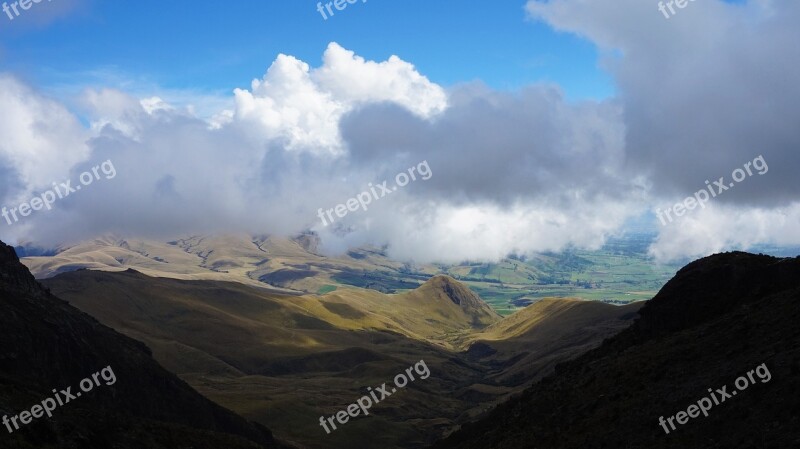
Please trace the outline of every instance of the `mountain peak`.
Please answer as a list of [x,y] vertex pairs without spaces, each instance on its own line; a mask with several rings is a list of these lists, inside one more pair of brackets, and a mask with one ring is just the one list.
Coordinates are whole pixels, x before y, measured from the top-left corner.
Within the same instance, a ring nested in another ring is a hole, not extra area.
[[660,290],[658,294],[640,310],[641,319],[631,328],[643,336],[648,335],[653,336],[680,330],[712,320],[745,304],[754,304],[774,293],[791,288],[797,284],[797,274],[800,269],[800,258],[777,258],[772,256],[751,254],[737,251],[717,254],[694,261],[683,268]]
[[462,302],[467,303],[476,299],[480,300],[471,290],[451,277],[446,275],[436,275],[431,278],[422,285],[422,288],[428,288],[438,290],[445,294],[454,304],[461,306]]
[[500,316],[485,302],[475,293],[464,284],[446,275],[435,275],[414,291],[426,301],[432,301],[449,302],[456,306],[463,312],[470,317],[471,321],[473,327],[483,327],[498,320]]
[[39,286],[32,275],[27,268],[22,265],[13,247],[7,245],[0,240],[0,287],[29,292],[35,291]]

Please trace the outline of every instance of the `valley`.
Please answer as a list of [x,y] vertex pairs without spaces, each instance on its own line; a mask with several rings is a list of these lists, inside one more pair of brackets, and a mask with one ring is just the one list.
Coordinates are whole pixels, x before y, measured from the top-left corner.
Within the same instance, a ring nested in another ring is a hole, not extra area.
[[[504,319],[463,284],[448,276],[438,274],[414,290],[390,295],[367,289],[346,288],[323,295],[291,295],[233,282],[184,280],[149,277],[136,271],[112,272],[82,270],[58,275],[43,282],[52,292],[121,333],[146,343],[157,361],[212,400],[271,429],[279,439],[308,448],[354,447],[377,448],[422,448],[552,371],[556,363],[568,360],[596,346],[631,323],[641,303],[623,307],[571,299],[552,299],[533,304],[520,314]],[[319,426],[318,416],[328,416],[363,394],[367,386],[380,385],[403,368],[424,359],[432,374],[423,382],[417,382],[373,408],[371,416],[352,420],[346,427],[327,436]],[[377,426],[382,429],[381,438],[370,438]]]
[[[482,437],[492,440],[485,447],[518,447],[530,424],[518,423],[506,439],[496,422],[503,413],[517,414],[520,401],[531,401],[531,391],[550,400],[534,402],[551,421],[558,408],[546,401],[577,401],[572,396],[550,391],[548,385],[570,382],[598,397],[592,402],[606,408],[602,420],[614,415],[603,392],[613,388],[613,378],[642,388],[635,376],[625,374],[625,363],[658,365],[665,371],[673,360],[679,363],[685,338],[671,333],[679,331],[700,339],[705,331],[693,328],[774,290],[791,288],[797,263],[764,256],[722,256],[682,269],[662,288],[659,280],[673,268],[647,264],[644,255],[609,245],[602,250],[511,257],[496,264],[412,265],[392,261],[384,248],[359,248],[337,258],[320,255],[313,235],[291,238],[233,236],[193,237],[165,243],[106,237],[25,260],[49,292],[119,333],[145,344],[159,364],[210,400],[267,429],[283,444],[310,449],[336,448],[395,449],[438,447],[483,448]],[[431,373],[373,406],[369,416],[359,416],[330,434],[320,427],[320,418],[332,416],[406,368],[423,360]],[[756,284],[730,280],[730,264],[738,271],[755,270],[757,279],[776,279],[769,292]],[[613,364],[613,371],[585,377],[587,360]],[[538,428],[547,439],[546,447],[558,447],[563,437]],[[708,289],[693,273],[699,271],[723,294]],[[631,363],[617,354],[629,346],[634,351]],[[583,416],[584,405],[570,403],[575,416]],[[643,398],[621,386],[618,394],[632,395],[634,402]],[[659,339],[667,338],[674,350],[663,349]],[[658,381],[660,375],[648,370],[642,376]],[[635,301],[652,293],[660,290],[652,301]],[[483,437],[474,436],[476,429],[488,429]],[[647,342],[641,351],[636,345],[643,337]],[[638,417],[625,418],[639,427]],[[726,344],[723,337],[710,347]],[[751,365],[756,361],[751,353],[746,360]],[[785,303],[787,318],[793,305]],[[592,423],[574,430],[592,429]],[[776,318],[767,310],[764,319]]]

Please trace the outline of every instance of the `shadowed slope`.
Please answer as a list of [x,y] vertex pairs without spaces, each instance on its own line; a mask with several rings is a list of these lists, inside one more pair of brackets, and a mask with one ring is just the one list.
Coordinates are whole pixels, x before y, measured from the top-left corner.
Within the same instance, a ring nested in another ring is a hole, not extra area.
[[[391,447],[390,441],[421,445],[434,441],[433,429],[450,426],[463,410],[478,406],[474,399],[450,397],[441,393],[456,391],[479,381],[482,368],[455,358],[445,334],[472,330],[476,317],[500,319],[488,306],[466,288],[444,283],[463,296],[460,306],[444,291],[428,286],[423,294],[386,295],[372,290],[339,291],[323,296],[285,296],[239,284],[209,281],[185,281],[151,277],[132,271],[117,273],[86,271],[70,272],[45,281],[47,285],[106,324],[153,347],[155,357],[209,397],[275,429],[281,437],[317,447]],[[362,396],[359,387],[381,385],[412,364],[424,359],[437,376],[411,386],[396,400],[380,406],[384,410],[372,420],[358,421],[315,445],[308,437],[320,438],[319,414],[332,413]],[[385,439],[364,444],[364,439],[379,424],[386,433]],[[404,416],[416,416],[419,420],[412,425]]]
[[[641,317],[634,325],[575,360],[556,367],[556,372],[476,422],[464,425],[461,430],[434,446],[438,449],[597,448],[750,448],[780,448],[797,447],[800,437],[800,326],[800,258],[784,259],[740,253],[726,253],[702,259],[686,266],[641,311]],[[667,434],[659,424],[659,417],[669,418],[710,394],[708,390],[727,386],[728,393],[734,390],[734,381],[763,363],[772,375],[767,383],[757,377],[753,385],[711,409],[707,418],[701,415]]]
[[14,416],[51,396],[53,388],[75,387],[80,380],[107,366],[112,368],[118,380],[112,385],[103,385],[56,410],[52,419],[39,419],[12,434],[0,433],[0,447],[163,448],[187,447],[204,448],[236,448],[279,447],[265,427],[252,424],[201,396],[182,381],[156,363],[145,346],[108,328],[45,291],[19,262],[12,248],[0,243],[0,414]]
[[599,302],[560,298],[545,298],[469,337],[469,354],[471,359],[501,367],[486,378],[501,384],[517,386],[551,373],[556,363],[572,358],[598,346],[603,340],[616,334],[630,325],[644,303],[638,302],[623,306],[615,306]]

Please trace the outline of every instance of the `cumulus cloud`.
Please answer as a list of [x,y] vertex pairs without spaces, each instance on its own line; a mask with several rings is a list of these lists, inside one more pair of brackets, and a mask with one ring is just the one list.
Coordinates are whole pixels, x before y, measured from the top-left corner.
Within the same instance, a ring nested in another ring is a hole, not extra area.
[[747,208],[713,205],[706,209],[699,209],[663,230],[651,248],[651,253],[659,260],[674,260],[689,257],[699,257],[733,248],[747,249],[766,242],[781,246],[793,246],[800,242],[800,204],[794,203],[788,206],[768,209],[760,208]]
[[[60,103],[37,93],[30,87],[7,74],[0,74],[0,114],[3,118],[0,122],[0,134],[3,138],[0,142],[0,162],[5,161],[6,165],[12,169],[17,182],[4,182],[5,188],[21,196],[30,194],[32,190],[46,186],[63,174],[64,167],[70,167],[87,158],[91,149],[84,143],[89,134],[71,112]],[[11,179],[4,176],[4,180]]]
[[[105,232],[158,236],[197,232],[247,231],[289,234],[311,228],[323,234],[324,247],[334,252],[365,243],[388,243],[394,256],[422,261],[500,258],[513,251],[556,250],[567,245],[598,246],[628,218],[642,208],[643,187],[624,171],[624,129],[619,106],[613,102],[568,104],[558,86],[534,86],[517,93],[499,93],[479,84],[460,86],[448,93],[395,55],[383,62],[367,61],[334,43],[326,49],[322,66],[315,69],[291,56],[279,55],[261,79],[253,81],[251,90],[236,89],[234,108],[204,121],[187,109],[173,106],[158,97],[137,98],[128,93],[106,88],[86,90],[81,99],[91,125],[84,131],[67,111],[6,76],[6,93],[20,99],[21,117],[42,115],[40,103],[59,113],[59,121],[73,124],[76,141],[72,159],[58,158],[60,171],[39,172],[33,161],[49,156],[52,149],[21,142],[12,148],[27,148],[31,157],[11,161],[13,167],[40,178],[26,183],[28,194],[39,183],[71,178],[100,161],[112,160],[119,175],[61,201],[54,211],[33,215],[15,229],[28,240],[81,239]],[[435,176],[419,181],[328,228],[317,219],[317,210],[332,208],[360,192],[426,159]],[[41,135],[36,125],[21,125],[30,136]]]
[[289,150],[299,148],[317,152],[341,153],[341,141],[338,130],[339,119],[346,113],[361,105],[385,101],[400,105],[422,117],[430,117],[446,108],[446,95],[444,90],[417,72],[412,65],[394,56],[380,63],[365,60],[335,43],[331,43],[325,52],[323,66],[312,71],[308,64],[288,55],[280,54],[262,79],[253,81],[251,90],[235,89],[236,103],[235,120],[246,126],[254,126],[259,137],[283,137]]
[[88,89],[78,102],[90,124],[85,128],[65,106],[51,100],[7,74],[0,78],[0,106],[6,119],[0,129],[8,138],[0,147],[2,204],[12,208],[55,183],[76,178],[81,172],[105,160],[112,160],[119,176],[61,200],[53,211],[40,212],[1,230],[3,238],[33,240],[48,244],[72,241],[105,232],[117,232],[130,235],[168,236],[190,232],[227,232],[236,230],[289,234],[313,227],[317,208],[349,196],[359,180],[374,176],[373,168],[354,166],[345,153],[338,126],[341,116],[366,104],[389,103],[403,107],[417,116],[429,118],[446,109],[446,91],[415,71],[412,65],[395,57],[383,62],[366,61],[334,43],[326,50],[323,67],[311,70],[305,62],[280,54],[262,79],[253,81],[251,91],[237,89],[234,93],[234,110],[223,110],[206,122],[189,108],[173,106],[159,97],[136,97],[127,92],[106,88]]
[[512,253],[520,254],[535,251],[559,251],[568,246],[596,249],[601,247],[606,237],[615,233],[629,217],[628,205],[611,201],[595,203],[581,202],[581,207],[567,209],[538,203],[522,203],[509,206],[499,206],[493,203],[479,203],[455,206],[444,201],[403,202],[401,207],[384,203],[379,205],[383,210],[379,213],[365,214],[358,231],[337,237],[335,229],[319,229],[322,239],[328,249],[337,252],[366,241],[390,242],[389,250],[391,255],[402,260],[449,262],[459,262],[467,260],[498,260]]
[[[391,256],[423,262],[497,259],[512,253],[555,251],[571,246],[595,248],[647,211],[673,203],[762,153],[770,166],[769,174],[749,179],[711,204],[662,229],[650,252],[661,261],[757,243],[799,244],[797,194],[788,174],[797,171],[797,133],[791,133],[798,87],[776,79],[779,73],[795,74],[797,61],[771,60],[772,47],[798,35],[783,14],[794,15],[798,7],[762,2],[758,5],[736,6],[714,1],[694,3],[668,22],[657,10],[632,0],[601,4],[579,0],[552,0],[528,3],[528,14],[557,28],[587,37],[604,50],[604,64],[618,80],[619,96],[605,101],[568,102],[557,85],[535,84],[515,92],[500,92],[476,82],[444,90],[396,55],[385,61],[368,61],[332,42],[324,52],[322,65],[314,68],[294,57],[280,54],[261,78],[233,92],[230,108],[200,117],[192,108],[171,104],[158,95],[138,95],[98,86],[81,95],[89,125],[84,127],[63,105],[47,98],[8,75],[0,76],[0,110],[15,118],[0,124],[0,131],[18,133],[11,144],[0,144],[0,201],[10,206],[51,182],[71,178],[105,160],[113,161],[118,175],[59,202],[53,211],[38,213],[9,228],[0,222],[1,235],[50,244],[89,238],[105,232],[167,238],[189,233],[234,232],[289,234],[313,228],[322,235],[324,248],[335,253],[364,243],[388,244]],[[434,176],[420,179],[326,227],[316,215],[368,189],[368,183],[378,184],[426,160]],[[749,30],[751,40],[735,36],[737,28]],[[696,18],[718,13],[707,21]]]
[[[398,257],[452,262],[467,259],[497,259],[512,253],[558,250],[570,245],[597,248],[627,221],[645,209],[646,187],[639,177],[625,168],[625,131],[619,106],[614,101],[568,103],[558,87],[543,85],[527,88],[517,93],[496,92],[482,85],[466,85],[451,90],[448,108],[430,121],[396,105],[379,104],[357,109],[342,120],[341,129],[353,166],[379,173],[373,180],[382,181],[422,160],[427,161],[434,174],[428,181],[417,181],[404,188],[402,200],[393,193],[385,211],[349,214],[344,221],[352,234],[343,242],[351,244],[364,240],[395,242],[389,251]],[[335,237],[319,225],[325,243]]]
[[584,35],[609,53],[620,52],[621,56],[607,56],[605,63],[615,76],[621,93],[628,133],[627,152],[636,169],[647,170],[657,192],[675,194],[693,189],[698,184],[762,154],[769,161],[779,161],[781,168],[736,194],[727,196],[720,201],[765,205],[782,205],[795,200],[800,192],[800,184],[791,182],[800,161],[800,138],[795,125],[800,117],[800,90],[794,80],[800,77],[800,48],[793,44],[800,36],[796,23],[800,16],[800,6],[795,2],[749,1],[741,5],[715,0],[691,3],[667,21],[652,2],[621,0],[612,4],[575,0],[553,0],[548,2],[530,1],[527,6],[530,14],[562,30]]
[[481,86],[468,85],[452,91],[450,107],[433,121],[414,116],[405,109],[392,105],[368,106],[348,115],[342,122],[342,132],[354,163],[367,166],[393,163],[394,167],[427,159],[438,172],[418,195],[435,196],[440,200],[467,204],[482,201],[505,205],[527,200],[571,210],[598,196],[624,201],[636,194],[632,173],[624,173],[624,127],[621,121],[621,110],[613,103],[586,102],[568,105],[559,89],[551,86],[529,87],[518,93],[499,93]]
[[[795,81],[800,75],[800,48],[795,44],[800,37],[797,21],[800,17],[800,3],[770,0],[731,3],[719,0],[691,2],[668,20],[658,11],[656,2],[621,0],[612,3],[577,0],[528,1],[527,7],[530,16],[563,31],[575,33],[593,41],[604,53],[603,65],[616,77],[626,130],[626,154],[629,168],[648,178],[654,202],[675,202],[701,188],[706,180],[713,181],[761,154],[774,169],[767,175],[736,186],[736,190],[713,200],[724,206],[692,216],[683,227],[664,229],[653,251],[657,256],[669,258],[682,254],[697,255],[726,248],[749,247],[754,241],[798,243],[793,230],[798,226],[797,216],[784,211],[797,209],[800,184],[794,181],[800,165],[800,136],[795,129],[800,117],[800,89]],[[710,229],[718,229],[716,237],[710,235]]]

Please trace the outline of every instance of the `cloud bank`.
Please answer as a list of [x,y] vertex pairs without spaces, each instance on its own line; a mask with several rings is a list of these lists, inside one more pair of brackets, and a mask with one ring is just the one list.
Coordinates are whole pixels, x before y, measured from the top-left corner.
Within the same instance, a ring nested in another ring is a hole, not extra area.
[[800,184],[795,181],[800,164],[800,135],[795,128],[800,118],[800,89],[795,81],[800,75],[800,49],[796,44],[800,31],[796,25],[800,15],[800,5],[796,2],[765,0],[732,3],[719,0],[697,1],[667,21],[658,11],[656,2],[621,0],[612,4],[577,0],[528,1],[527,10],[532,19],[541,20],[562,31],[578,34],[594,42],[606,55],[602,62],[616,79],[627,132],[626,143],[627,166],[649,179],[652,201],[663,209],[702,188],[706,180],[714,181],[761,154],[770,163],[769,175],[736,186],[735,190],[714,200],[709,211],[694,211],[679,222],[664,229],[652,251],[658,257],[698,256],[728,248],[747,248],[758,242],[797,244]]
[[[735,5],[713,0],[695,3],[668,21],[651,5],[634,0],[599,4],[582,0],[553,0],[526,4],[529,17],[592,40],[604,53],[602,63],[616,79],[619,95],[604,101],[569,102],[556,84],[535,84],[516,92],[499,92],[475,82],[444,90],[396,55],[382,62],[368,61],[332,42],[326,50],[320,67],[313,68],[292,56],[279,55],[261,78],[232,93],[232,108],[206,118],[156,97],[141,97],[98,86],[81,95],[87,116],[81,117],[9,74],[0,76],[0,114],[11,119],[0,122],[0,132],[11,137],[0,143],[0,204],[10,207],[105,160],[112,160],[118,173],[114,179],[65,199],[52,211],[36,214],[10,227],[0,221],[1,238],[53,244],[74,241],[110,232],[164,238],[190,233],[231,232],[290,234],[309,229],[320,232],[326,249],[335,252],[366,243],[388,244],[393,257],[421,261],[493,260],[514,253],[558,250],[571,246],[598,248],[608,237],[624,231],[628,222],[658,208],[668,207],[762,153],[769,164],[769,174],[756,177],[662,229],[650,252],[660,260],[697,256],[729,248],[746,248],[757,243],[800,244],[798,184],[791,179],[800,167],[797,135],[800,63],[798,5],[766,1]],[[333,226],[323,226],[317,217],[318,208],[329,209],[425,160],[434,174],[429,180],[414,182],[363,211],[352,212]]]

